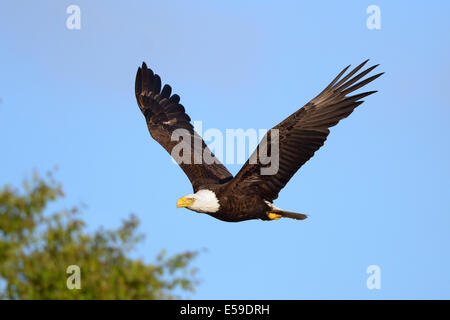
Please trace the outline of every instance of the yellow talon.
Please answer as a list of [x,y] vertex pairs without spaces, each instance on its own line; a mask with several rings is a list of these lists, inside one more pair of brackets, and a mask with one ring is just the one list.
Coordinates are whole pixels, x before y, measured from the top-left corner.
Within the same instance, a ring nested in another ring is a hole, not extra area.
[[282,216],[282,215],[270,212],[268,214],[269,219],[274,220],[280,219]]

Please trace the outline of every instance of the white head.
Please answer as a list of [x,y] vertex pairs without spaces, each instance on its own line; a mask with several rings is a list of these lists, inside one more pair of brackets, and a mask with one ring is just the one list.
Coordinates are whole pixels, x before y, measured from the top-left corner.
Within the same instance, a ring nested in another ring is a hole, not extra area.
[[197,212],[208,213],[213,213],[218,211],[220,207],[219,202],[214,192],[208,189],[198,190],[195,194],[190,194],[185,196],[181,198],[177,201],[177,208],[185,207],[189,209]]

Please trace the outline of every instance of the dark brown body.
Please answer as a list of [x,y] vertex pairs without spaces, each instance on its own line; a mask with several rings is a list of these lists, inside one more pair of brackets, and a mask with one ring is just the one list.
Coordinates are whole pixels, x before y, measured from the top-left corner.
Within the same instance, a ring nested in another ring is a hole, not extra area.
[[259,195],[254,195],[243,193],[239,193],[229,192],[229,189],[232,187],[228,181],[227,183],[220,185],[205,185],[200,187],[199,190],[206,189],[213,191],[218,199],[220,207],[216,213],[207,213],[211,216],[220,220],[230,222],[237,222],[254,219],[270,220],[267,215],[271,208],[269,206]]

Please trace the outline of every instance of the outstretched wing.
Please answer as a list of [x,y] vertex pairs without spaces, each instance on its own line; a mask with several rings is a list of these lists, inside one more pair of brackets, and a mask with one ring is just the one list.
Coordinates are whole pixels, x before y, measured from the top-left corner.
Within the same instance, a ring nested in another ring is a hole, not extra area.
[[[279,192],[287,183],[299,168],[311,158],[314,154],[324,143],[329,133],[329,128],[336,125],[339,121],[350,115],[356,107],[364,102],[359,100],[377,91],[371,91],[350,96],[347,95],[379,77],[383,73],[377,74],[359,82],[358,81],[374,69],[377,65],[369,68],[356,75],[355,74],[367,63],[368,59],[346,75],[342,77],[350,66],[346,67],[319,95],[272,129],[278,129],[278,154],[276,148],[272,148],[272,141],[276,142],[275,131],[269,131],[250,158],[244,165],[230,184],[230,188],[238,189],[257,193],[269,201],[276,199]],[[273,166],[274,162],[261,161],[261,154],[265,155],[267,151],[270,157],[278,157],[278,165],[272,173],[270,169],[267,174],[261,174],[261,169]],[[252,165],[251,159],[257,159]]]
[[144,64],[138,68],[135,85],[135,93],[138,104],[146,120],[148,128],[152,137],[162,145],[174,158],[188,177],[196,192],[201,185],[208,184],[218,184],[223,183],[232,179],[232,175],[209,150],[201,137],[196,133],[184,108],[179,102],[181,98],[176,94],[171,94],[172,90],[170,86],[165,84],[161,91],[161,78]]

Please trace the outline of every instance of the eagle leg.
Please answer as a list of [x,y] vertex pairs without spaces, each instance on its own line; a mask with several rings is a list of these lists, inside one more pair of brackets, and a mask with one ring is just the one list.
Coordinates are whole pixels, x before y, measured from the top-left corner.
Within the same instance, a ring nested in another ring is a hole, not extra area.
[[267,215],[270,220],[276,220],[281,218],[283,216],[280,214],[275,213],[271,212],[268,212]]

